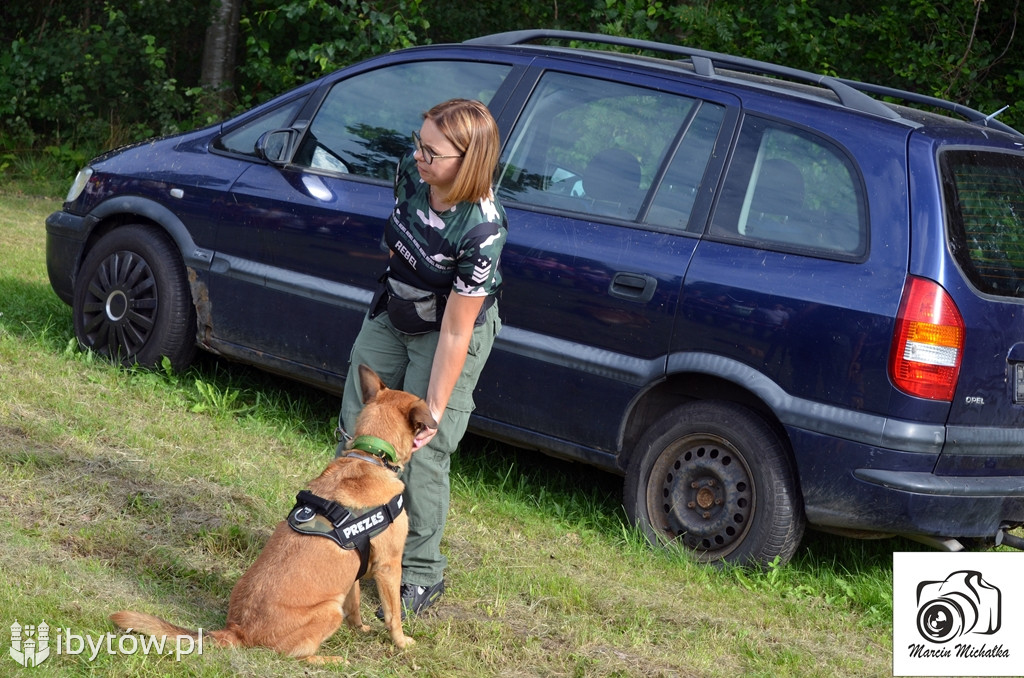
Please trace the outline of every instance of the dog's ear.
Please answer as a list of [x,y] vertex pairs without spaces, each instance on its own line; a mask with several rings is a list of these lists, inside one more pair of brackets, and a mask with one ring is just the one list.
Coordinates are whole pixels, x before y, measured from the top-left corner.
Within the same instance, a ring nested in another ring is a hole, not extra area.
[[409,412],[409,421],[415,437],[424,429],[429,428],[437,429],[438,424],[431,415],[429,408],[423,400],[418,400]]
[[362,399],[364,404],[368,403],[382,390],[387,388],[385,384],[371,368],[364,364],[360,364],[358,369],[362,394]]

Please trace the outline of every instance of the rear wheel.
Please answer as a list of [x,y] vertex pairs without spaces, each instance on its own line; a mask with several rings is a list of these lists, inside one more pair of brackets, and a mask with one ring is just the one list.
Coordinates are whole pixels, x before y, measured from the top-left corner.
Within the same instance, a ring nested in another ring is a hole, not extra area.
[[100,239],[87,255],[76,278],[73,302],[73,318],[76,335],[81,345],[125,365],[138,364],[147,367],[158,366],[166,355],[174,369],[182,369],[190,363],[195,354],[196,318],[183,262],[177,248],[160,228],[144,225],[130,225],[117,228]]
[[676,407],[657,421],[640,441],[627,472],[624,503],[629,516],[653,544],[678,543],[691,551],[701,562],[764,565],[789,562],[803,535],[805,520],[794,473],[784,441],[760,414],[731,402],[699,401]]

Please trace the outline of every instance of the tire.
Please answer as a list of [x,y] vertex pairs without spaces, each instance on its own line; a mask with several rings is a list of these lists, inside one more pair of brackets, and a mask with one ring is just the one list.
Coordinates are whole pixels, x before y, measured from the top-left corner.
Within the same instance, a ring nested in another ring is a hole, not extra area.
[[196,317],[182,257],[168,236],[159,228],[145,225],[131,225],[117,228],[101,238],[87,254],[75,280],[72,310],[75,332],[82,346],[124,365],[138,365],[149,368],[160,366],[164,355],[169,359],[174,370],[182,370],[190,364],[196,349]]
[[726,563],[759,566],[788,562],[800,543],[806,522],[786,444],[766,420],[749,408],[725,401],[698,401],[676,407],[657,421],[639,442],[627,470],[624,495],[625,511],[653,545],[678,544],[689,550],[698,561],[720,565]]

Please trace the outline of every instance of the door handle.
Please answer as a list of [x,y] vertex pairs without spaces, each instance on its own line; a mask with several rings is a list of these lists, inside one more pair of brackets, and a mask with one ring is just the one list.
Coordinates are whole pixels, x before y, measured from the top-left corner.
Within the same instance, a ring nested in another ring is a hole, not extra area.
[[652,276],[640,273],[619,272],[614,275],[609,288],[609,294],[614,297],[630,301],[647,302],[652,299],[657,285],[657,280]]

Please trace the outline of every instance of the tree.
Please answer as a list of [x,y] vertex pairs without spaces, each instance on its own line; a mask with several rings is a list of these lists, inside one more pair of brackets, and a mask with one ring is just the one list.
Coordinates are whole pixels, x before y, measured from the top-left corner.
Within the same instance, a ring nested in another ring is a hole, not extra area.
[[200,83],[204,91],[202,106],[207,113],[220,117],[228,114],[235,104],[235,75],[237,64],[237,48],[242,0],[214,0],[214,5],[209,25],[206,31],[203,52]]

